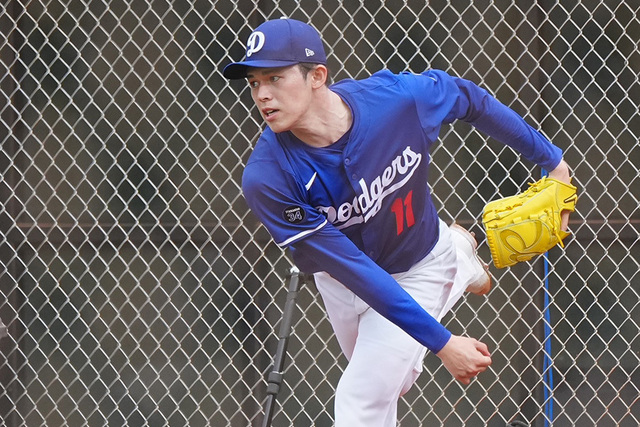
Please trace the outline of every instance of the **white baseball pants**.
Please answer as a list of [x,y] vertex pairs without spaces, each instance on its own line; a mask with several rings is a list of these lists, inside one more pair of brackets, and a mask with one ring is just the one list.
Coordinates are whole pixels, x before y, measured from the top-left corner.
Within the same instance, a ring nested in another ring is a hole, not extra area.
[[[395,427],[397,422],[397,402],[400,396],[407,392],[421,373],[423,361],[427,349],[395,325],[377,313],[346,287],[325,273],[315,273],[315,280],[337,339],[342,350],[349,362],[338,384],[335,399],[335,427]],[[427,311],[439,322],[462,295],[472,277],[472,271],[465,256],[457,256],[452,242],[449,227],[440,220],[440,239],[430,254],[406,272],[392,275],[399,284]]]

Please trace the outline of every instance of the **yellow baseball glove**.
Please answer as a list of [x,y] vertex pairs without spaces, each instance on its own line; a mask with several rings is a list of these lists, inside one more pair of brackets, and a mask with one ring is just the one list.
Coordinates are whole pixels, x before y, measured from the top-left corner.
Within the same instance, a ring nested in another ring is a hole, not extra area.
[[531,185],[527,190],[519,194],[490,202],[485,207],[482,220],[486,233],[488,243],[494,264],[498,268],[503,268],[527,260],[544,253],[559,243],[564,248],[562,240],[570,234],[561,229],[561,213],[566,210],[574,211],[577,200],[577,190],[575,186],[548,177],[544,177]]

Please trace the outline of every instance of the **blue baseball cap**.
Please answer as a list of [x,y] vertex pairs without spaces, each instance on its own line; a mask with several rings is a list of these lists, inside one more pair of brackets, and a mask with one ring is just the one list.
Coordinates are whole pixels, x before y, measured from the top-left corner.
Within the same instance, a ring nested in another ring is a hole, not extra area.
[[291,19],[275,19],[263,23],[252,32],[247,41],[245,60],[228,64],[223,68],[223,75],[229,79],[245,79],[248,67],[272,68],[289,66],[301,63],[316,63],[326,65],[326,56],[320,35],[314,28],[303,22]]

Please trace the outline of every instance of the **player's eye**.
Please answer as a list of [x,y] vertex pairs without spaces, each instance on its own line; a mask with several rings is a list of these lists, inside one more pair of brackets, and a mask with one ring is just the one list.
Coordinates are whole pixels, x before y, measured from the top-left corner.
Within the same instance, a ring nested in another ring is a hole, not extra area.
[[249,81],[248,83],[251,88],[256,88],[258,86],[258,82],[256,81]]
[[270,79],[273,82],[277,82],[280,78],[280,76],[271,76]]

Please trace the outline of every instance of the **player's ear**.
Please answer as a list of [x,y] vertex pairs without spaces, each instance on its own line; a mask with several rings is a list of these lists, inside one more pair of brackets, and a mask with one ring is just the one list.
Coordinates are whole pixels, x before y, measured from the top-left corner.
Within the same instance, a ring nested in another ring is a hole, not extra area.
[[313,88],[317,88],[321,87],[325,85],[328,77],[328,71],[327,67],[319,63],[311,72],[311,79]]

